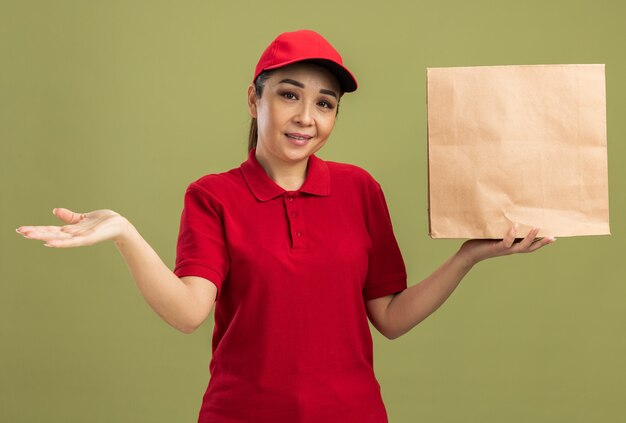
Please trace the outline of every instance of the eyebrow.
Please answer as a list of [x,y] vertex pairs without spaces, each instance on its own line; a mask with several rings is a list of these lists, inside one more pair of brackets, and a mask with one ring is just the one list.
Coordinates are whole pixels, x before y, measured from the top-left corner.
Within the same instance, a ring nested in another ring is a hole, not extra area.
[[[296,86],[300,88],[305,88],[304,84],[298,81],[291,79],[287,78],[280,81],[279,83],[287,83]],[[320,89],[319,93],[330,95],[338,99],[338,95],[333,91],[328,89]]]

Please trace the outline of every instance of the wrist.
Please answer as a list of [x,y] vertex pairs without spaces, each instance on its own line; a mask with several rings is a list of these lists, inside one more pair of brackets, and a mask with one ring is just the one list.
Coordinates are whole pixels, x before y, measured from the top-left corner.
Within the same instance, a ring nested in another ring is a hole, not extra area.
[[124,217],[120,215],[118,234],[113,238],[114,244],[118,247],[128,242],[132,236],[136,233],[135,227]]
[[457,259],[462,266],[468,270],[474,266],[480,261],[474,257],[465,249],[461,246],[455,255]]

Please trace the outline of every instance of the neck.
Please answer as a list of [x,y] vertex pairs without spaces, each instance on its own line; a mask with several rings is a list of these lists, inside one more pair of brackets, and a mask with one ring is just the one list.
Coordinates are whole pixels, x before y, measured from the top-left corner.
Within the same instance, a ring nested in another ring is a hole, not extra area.
[[296,191],[303,185],[306,178],[308,159],[291,163],[278,160],[267,155],[263,151],[257,148],[255,155],[256,159],[263,168],[269,177],[280,187],[287,191]]

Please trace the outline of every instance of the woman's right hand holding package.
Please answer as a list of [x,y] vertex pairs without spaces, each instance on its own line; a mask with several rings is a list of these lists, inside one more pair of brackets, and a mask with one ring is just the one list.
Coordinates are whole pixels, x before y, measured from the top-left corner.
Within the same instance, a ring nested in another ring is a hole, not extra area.
[[116,241],[121,237],[128,222],[124,217],[112,210],[105,209],[82,213],[74,212],[65,208],[54,208],[53,214],[68,224],[64,226],[23,226],[15,230],[27,238],[45,241],[44,245],[48,247],[63,248],[93,245],[108,240]]

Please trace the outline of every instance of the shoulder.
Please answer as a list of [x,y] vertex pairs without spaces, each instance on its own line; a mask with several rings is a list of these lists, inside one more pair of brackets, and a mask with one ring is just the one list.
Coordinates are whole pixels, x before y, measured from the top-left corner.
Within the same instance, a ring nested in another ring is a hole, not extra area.
[[355,186],[361,187],[367,190],[376,190],[380,189],[380,185],[376,179],[365,169],[359,166],[352,164],[329,161],[325,161],[328,167],[331,178],[334,183],[346,183]]
[[235,191],[241,188],[243,181],[241,175],[240,168],[234,168],[224,172],[209,174],[204,175],[189,183],[186,191],[198,192],[207,197],[216,198],[222,197],[224,193]]
[[375,179],[368,171],[361,167],[353,164],[344,163],[332,161],[325,161],[331,174],[331,177],[342,178],[369,184],[378,184]]

